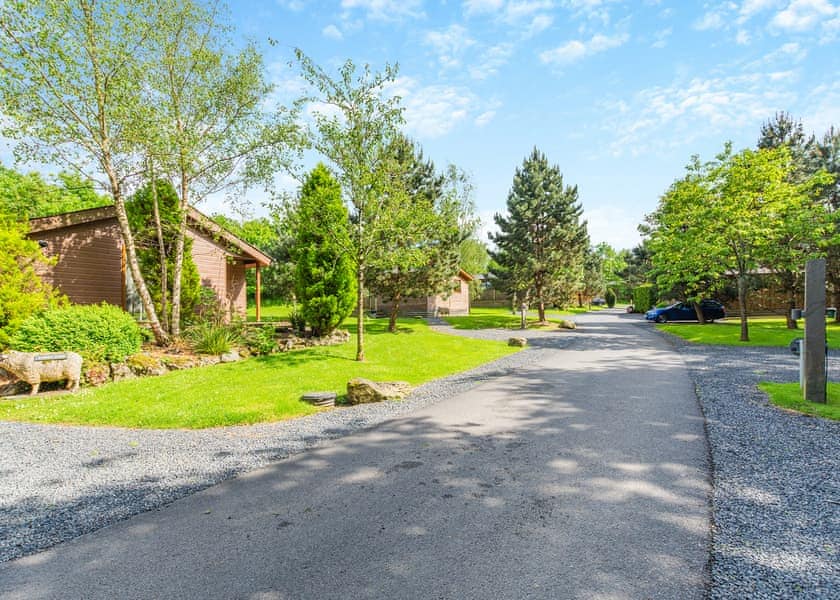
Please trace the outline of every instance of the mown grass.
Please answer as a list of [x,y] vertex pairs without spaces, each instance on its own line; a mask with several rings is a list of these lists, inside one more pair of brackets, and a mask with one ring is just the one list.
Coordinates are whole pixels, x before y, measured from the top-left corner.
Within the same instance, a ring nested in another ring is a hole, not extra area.
[[[701,325],[697,323],[670,323],[655,326],[663,331],[675,335],[693,343],[713,345],[756,346],[787,346],[795,338],[804,336],[804,332],[801,328],[796,330],[787,330],[785,318],[777,317],[760,317],[748,319],[750,342],[740,342],[740,321],[735,317],[722,322],[710,323]],[[829,348],[836,349],[840,348],[840,324],[833,322],[827,322],[827,337]]]
[[[291,304],[280,303],[276,304],[261,304],[261,321],[265,322],[284,321],[288,321],[293,308]],[[247,321],[252,322],[256,321],[256,309],[254,305],[247,306]]]
[[[495,328],[506,329],[519,329],[521,325],[521,318],[519,313],[514,314],[507,308],[472,308],[469,316],[447,316],[443,319],[456,329],[471,330]],[[551,323],[557,323],[571,315],[587,312],[588,308],[573,308],[566,310],[552,310],[546,312],[546,318]],[[527,311],[526,316],[526,327],[533,329],[546,329],[552,326],[538,324],[537,311]]]
[[347,344],[295,351],[233,363],[171,372],[163,376],[125,381],[87,389],[77,394],[0,401],[0,420],[148,428],[202,428],[283,420],[319,411],[299,399],[306,391],[333,391],[344,395],[347,381],[355,376],[377,380],[403,380],[415,385],[474,367],[517,351],[501,342],[470,339],[432,332],[424,322],[416,320],[400,321],[398,334],[387,334],[387,319],[371,320],[366,327],[366,363],[355,362],[355,335]]
[[840,420],[840,383],[829,382],[827,389],[827,404],[809,402],[803,399],[799,383],[774,383],[764,382],[759,384],[759,388],[767,394],[770,400],[774,405],[806,414],[834,420]]

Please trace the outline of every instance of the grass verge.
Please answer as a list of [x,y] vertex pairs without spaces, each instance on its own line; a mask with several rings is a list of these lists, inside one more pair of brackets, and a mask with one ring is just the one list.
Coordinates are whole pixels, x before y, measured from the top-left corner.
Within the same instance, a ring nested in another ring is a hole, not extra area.
[[759,388],[767,394],[770,400],[774,405],[806,414],[834,420],[840,420],[840,383],[829,382],[827,390],[827,404],[809,402],[803,399],[799,383],[774,383],[764,382],[759,384]]
[[[713,345],[754,346],[777,346],[786,347],[794,338],[803,337],[805,332],[801,329],[793,330],[787,329],[785,319],[776,317],[761,317],[748,319],[750,342],[740,342],[740,321],[736,318],[732,318],[725,321],[701,325],[697,323],[670,323],[655,326],[663,331],[675,335],[693,343]],[[829,348],[840,349],[840,323],[828,322],[827,327],[827,339]]]
[[[263,304],[261,307],[261,322],[288,321],[290,313],[294,310],[292,304]],[[256,309],[254,305],[248,305],[246,316],[247,321],[252,322],[256,321]]]
[[416,320],[400,321],[398,334],[387,334],[387,319],[371,320],[366,326],[366,363],[355,362],[355,336],[345,345],[301,350],[228,364],[171,372],[163,376],[112,383],[100,388],[88,388],[77,394],[0,401],[0,420],[148,428],[202,428],[276,421],[313,413],[319,410],[299,400],[306,391],[334,391],[343,395],[348,380],[356,376],[377,380],[404,380],[416,385],[475,367],[517,351],[501,342],[471,339],[432,332],[424,322]]
[[[472,308],[469,316],[447,316],[443,319],[456,329],[471,330],[496,328],[503,329],[520,329],[521,319],[519,313],[513,314],[508,308]],[[550,323],[557,323],[571,315],[587,312],[587,308],[575,309],[560,311],[555,310],[546,312],[546,317]],[[526,326],[531,329],[546,329],[552,327],[549,325],[538,325],[537,311],[527,311],[526,316]]]

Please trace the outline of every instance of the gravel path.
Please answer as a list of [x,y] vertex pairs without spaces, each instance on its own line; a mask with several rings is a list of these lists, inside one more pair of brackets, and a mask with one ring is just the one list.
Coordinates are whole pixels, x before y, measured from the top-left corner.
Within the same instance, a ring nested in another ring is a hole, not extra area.
[[[23,556],[168,503],[246,471],[289,456],[324,442],[377,424],[461,392],[489,378],[496,377],[539,360],[540,348],[534,347],[469,371],[421,385],[405,401],[344,407],[284,422],[200,430],[152,430],[43,425],[0,422],[0,562]],[[565,345],[573,338],[555,332],[549,343],[555,347]],[[526,332],[527,336],[544,337],[543,332]],[[499,332],[496,337],[508,337],[511,333]]]
[[[710,598],[840,598],[840,423],[775,409],[756,386],[759,381],[789,382],[798,380],[798,360],[785,349],[695,346],[667,335],[682,354],[694,380],[706,419],[714,471],[714,533]],[[829,378],[836,381],[840,372],[840,357],[830,357]]]

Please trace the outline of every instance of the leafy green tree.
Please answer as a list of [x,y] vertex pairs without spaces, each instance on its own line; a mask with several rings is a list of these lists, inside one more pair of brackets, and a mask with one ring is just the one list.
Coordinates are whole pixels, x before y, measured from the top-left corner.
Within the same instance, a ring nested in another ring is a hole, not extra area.
[[346,251],[353,263],[357,279],[357,343],[356,360],[364,361],[364,299],[369,265],[383,256],[401,235],[394,217],[405,200],[405,192],[398,166],[391,151],[392,143],[399,137],[403,119],[398,97],[386,95],[386,87],[396,80],[397,68],[387,64],[381,73],[372,72],[367,64],[358,75],[353,61],[345,61],[335,80],[298,49],[296,54],[303,78],[318,92],[308,100],[328,110],[314,110],[315,131],[313,145],[329,162],[341,186],[343,195],[351,207],[351,222],[350,241]]
[[482,294],[481,282],[476,276],[488,274],[490,259],[490,254],[487,245],[474,236],[470,236],[462,241],[459,248],[460,256],[460,267],[475,278],[470,282],[470,294],[472,299],[476,299]]
[[163,19],[150,38],[157,59],[144,75],[152,98],[143,117],[148,124],[151,135],[147,136],[146,152],[159,168],[177,183],[181,219],[174,249],[172,334],[177,336],[180,332],[179,323],[181,270],[188,254],[185,247],[187,209],[212,193],[235,186],[246,186],[258,181],[265,181],[277,170],[288,167],[290,156],[286,151],[299,144],[292,116],[282,109],[270,116],[266,113],[265,104],[272,87],[266,80],[262,57],[253,44],[247,44],[237,52],[231,51],[230,29],[222,20],[218,5],[185,0],[161,3]]
[[[175,274],[174,249],[177,241],[181,219],[179,199],[172,183],[163,179],[148,183],[137,191],[126,205],[130,222],[138,247],[138,260],[158,312],[163,322],[168,323],[176,313],[167,298],[173,298],[171,287]],[[185,321],[190,320],[201,296],[201,283],[197,267],[192,257],[192,240],[188,237],[185,241],[185,257],[181,271],[181,288],[179,318]]]
[[105,206],[111,203],[110,199],[95,192],[92,182],[83,179],[76,173],[59,173],[55,182],[48,182],[38,173],[24,174],[0,165],[0,211],[11,214],[23,219],[55,215],[80,210]]
[[[804,260],[813,255],[825,227],[825,218],[809,197],[809,189],[825,179],[819,175],[809,179],[798,185],[791,176],[795,167],[788,148],[745,150],[734,155],[728,143],[723,152],[713,161],[702,165],[695,156],[685,177],[675,182],[662,198],[656,212],[648,217],[650,242],[657,282],[670,286],[682,284],[690,297],[694,297],[728,274],[734,274],[737,280],[742,341],[748,341],[747,302],[749,276],[760,267],[777,264],[782,260]],[[779,247],[779,241],[786,232],[800,227],[790,219],[792,214],[810,222],[811,245],[803,238],[793,247]],[[698,318],[703,317],[698,307]]]
[[297,227],[293,255],[295,262],[295,287],[297,296],[301,304],[301,312],[316,336],[328,335],[351,314],[355,299],[355,276],[352,263],[343,249],[349,244],[348,213],[341,199],[341,187],[323,164],[319,164],[308,176],[302,185],[295,218]]
[[464,231],[470,222],[471,206],[463,191],[464,176],[453,169],[445,176],[437,174],[433,162],[425,159],[419,146],[400,136],[394,143],[392,149],[404,188],[405,201],[391,217],[401,234],[389,244],[388,252],[371,261],[370,291],[392,303],[388,331],[395,332],[400,303],[407,297],[421,297],[452,293],[453,279],[459,271],[460,244],[469,232]]
[[[815,143],[812,149],[812,167],[823,170],[831,177],[832,181],[821,187],[818,192],[818,197],[827,213],[830,223],[826,236],[822,244],[826,254],[827,264],[826,270],[828,283],[832,291],[833,299],[833,306],[840,308],[840,130],[831,127],[819,141]],[[835,322],[840,322],[840,310],[835,317]]]
[[508,216],[498,214],[494,217],[500,233],[490,235],[498,249],[491,254],[499,267],[493,273],[508,292],[530,300],[537,305],[540,322],[545,321],[545,307],[547,303],[565,304],[579,286],[583,276],[584,257],[589,244],[586,222],[580,220],[582,211],[576,186],[564,186],[563,177],[558,166],[550,166],[545,155],[535,148],[516,170],[512,187],[507,200]]
[[[294,238],[284,218],[275,212],[268,218],[261,218],[239,221],[223,215],[213,215],[213,220],[272,258],[272,264],[261,269],[261,293],[263,299],[281,302],[291,301],[294,297],[294,265],[291,254]],[[246,280],[248,296],[253,298],[256,291],[255,272],[249,269],[246,273]]]
[[142,168],[139,159],[141,142],[150,132],[142,114],[150,103],[145,91],[146,73],[156,62],[150,37],[162,24],[162,3],[146,0],[124,3],[87,0],[9,0],[0,4],[0,100],[5,118],[0,133],[16,141],[15,152],[18,158],[60,164],[84,174],[88,180],[104,176],[101,185],[112,197],[130,271],[158,344],[168,344],[168,336],[161,326],[138,263],[135,245],[125,209],[125,186]]
[[578,306],[583,307],[583,295],[590,299],[603,293],[605,288],[604,261],[603,256],[599,250],[600,246],[595,248],[587,248],[584,260],[583,277],[578,295]]
[[64,298],[49,285],[43,282],[37,274],[38,265],[48,265],[48,261],[43,255],[37,242],[27,238],[28,227],[26,222],[13,215],[0,212],[0,346],[5,348],[14,329],[30,315],[45,309],[55,307],[65,302]]
[[604,285],[616,291],[617,295],[629,296],[629,288],[623,280],[622,274],[627,267],[627,263],[628,251],[617,251],[609,244],[604,241],[595,246],[595,251],[600,257],[602,264],[602,269],[604,280]]

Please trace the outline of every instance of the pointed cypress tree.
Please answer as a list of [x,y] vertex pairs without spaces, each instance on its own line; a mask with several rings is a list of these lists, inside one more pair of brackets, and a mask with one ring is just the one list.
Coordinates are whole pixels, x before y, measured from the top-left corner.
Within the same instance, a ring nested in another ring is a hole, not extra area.
[[341,187],[323,164],[318,164],[307,177],[302,187],[295,217],[297,232],[293,253],[295,264],[295,291],[302,305],[302,314],[316,336],[328,335],[351,313],[355,305],[356,284],[353,266],[343,250],[349,246],[349,222],[347,209],[341,200]]
[[549,303],[562,304],[567,302],[582,280],[584,256],[589,244],[586,222],[581,220],[582,208],[578,200],[577,186],[564,186],[563,177],[558,166],[549,164],[545,155],[535,148],[516,171],[507,201],[508,216],[496,214],[494,219],[500,231],[490,236],[498,248],[492,254],[495,264],[491,270],[504,291],[517,295],[538,308],[540,322],[545,321],[545,305]]

